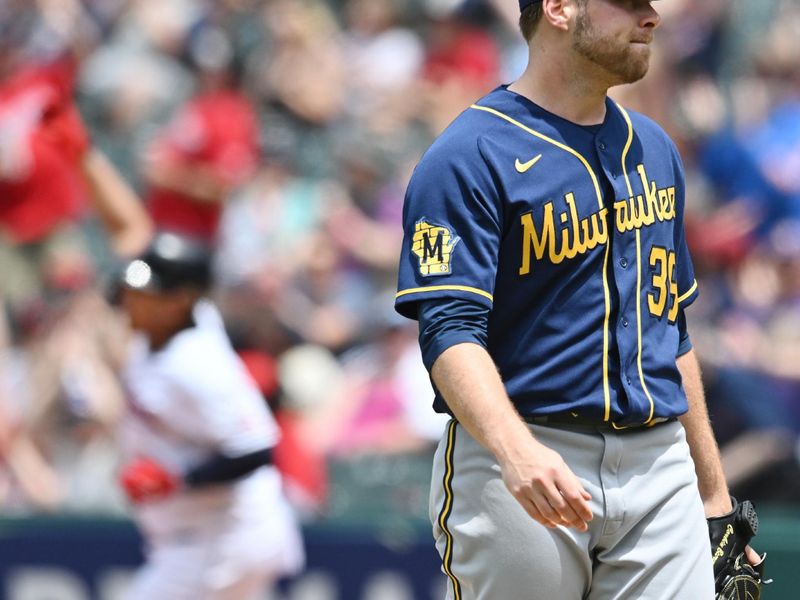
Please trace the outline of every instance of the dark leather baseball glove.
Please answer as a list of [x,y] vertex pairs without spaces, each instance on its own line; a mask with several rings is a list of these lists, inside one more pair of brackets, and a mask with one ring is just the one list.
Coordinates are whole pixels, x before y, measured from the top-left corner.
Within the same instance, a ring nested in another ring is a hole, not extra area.
[[745,548],[758,531],[758,519],[755,509],[750,501],[738,502],[732,497],[733,510],[726,515],[707,519],[708,523],[711,545],[716,596],[717,600],[760,600],[764,583],[769,583],[763,580],[765,554],[759,564],[754,566],[749,563],[745,554]]

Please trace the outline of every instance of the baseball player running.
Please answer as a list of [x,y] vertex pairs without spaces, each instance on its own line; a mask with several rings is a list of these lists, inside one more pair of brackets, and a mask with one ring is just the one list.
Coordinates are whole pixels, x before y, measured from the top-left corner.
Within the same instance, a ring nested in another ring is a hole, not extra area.
[[274,420],[229,343],[218,311],[202,296],[210,281],[210,257],[206,248],[186,238],[162,232],[143,255],[128,264],[123,277],[122,305],[138,335],[132,345],[123,376],[129,405],[121,436],[128,463],[121,469],[120,482],[134,506],[135,517],[147,544],[147,561],[135,580],[129,598],[137,600],[250,600],[281,575],[298,571],[304,560],[299,530],[282,495],[280,475],[271,464],[271,449],[279,436]]
[[437,390],[434,407],[453,416],[434,458],[430,515],[448,583],[448,598],[493,600],[546,599],[710,599],[715,595],[707,518],[729,513],[732,507],[706,411],[699,370],[686,329],[684,311],[699,294],[684,236],[684,174],[675,146],[655,123],[618,105],[607,97],[608,88],[644,77],[659,16],[648,0],[520,0],[521,29],[530,47],[529,67],[515,83],[497,88],[459,116],[424,155],[408,185],[404,213],[404,234],[396,307],[401,314],[419,320],[421,349]]

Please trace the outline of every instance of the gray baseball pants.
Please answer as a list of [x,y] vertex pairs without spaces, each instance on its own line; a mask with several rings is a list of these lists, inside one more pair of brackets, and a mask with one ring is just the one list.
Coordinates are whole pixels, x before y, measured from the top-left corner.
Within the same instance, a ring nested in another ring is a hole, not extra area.
[[604,429],[529,425],[538,441],[559,452],[592,497],[590,504],[594,516],[586,533],[563,527],[550,530],[532,519],[505,488],[496,459],[477,443],[462,426],[451,420],[434,456],[430,505],[433,533],[447,579],[447,600],[713,600],[714,594],[710,544],[694,468],[682,425],[677,420],[640,430],[617,432]]

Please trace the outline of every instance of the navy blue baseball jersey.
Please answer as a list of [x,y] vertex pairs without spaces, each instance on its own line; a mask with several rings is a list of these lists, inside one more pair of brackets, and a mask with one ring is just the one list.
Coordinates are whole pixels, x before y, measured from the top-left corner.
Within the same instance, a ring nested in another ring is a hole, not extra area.
[[[487,348],[496,363],[511,400],[523,416],[568,412],[625,427],[685,413],[687,404],[676,362],[680,336],[676,322],[680,309],[695,300],[697,287],[683,229],[684,186],[683,167],[674,144],[656,123],[607,99],[605,122],[596,126],[579,126],[550,113],[502,85],[460,115],[424,154],[409,183],[404,208],[404,237],[395,307],[400,313],[415,319],[419,301],[441,298],[471,299],[490,309]],[[434,408],[446,412],[446,404],[437,397]]]

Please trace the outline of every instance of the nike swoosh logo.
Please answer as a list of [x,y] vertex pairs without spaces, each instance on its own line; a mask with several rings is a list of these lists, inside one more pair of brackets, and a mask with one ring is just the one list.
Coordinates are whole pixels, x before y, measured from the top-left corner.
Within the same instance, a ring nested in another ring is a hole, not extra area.
[[515,163],[515,167],[518,173],[525,173],[542,158],[541,154],[524,163],[521,162],[519,158],[517,158]]

